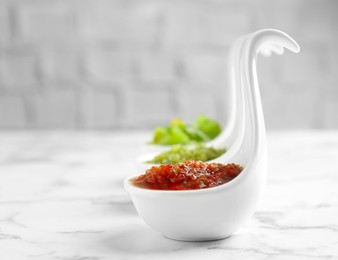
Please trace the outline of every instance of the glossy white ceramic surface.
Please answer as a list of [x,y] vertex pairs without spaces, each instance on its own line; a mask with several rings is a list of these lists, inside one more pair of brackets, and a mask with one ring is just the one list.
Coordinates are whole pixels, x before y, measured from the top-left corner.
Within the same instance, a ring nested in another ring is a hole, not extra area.
[[238,163],[244,167],[243,172],[232,181],[217,187],[200,190],[176,191],[163,191],[143,189],[132,185],[129,177],[125,180],[124,185],[130,196],[139,214],[147,224],[167,237],[179,240],[198,241],[213,240],[228,237],[240,227],[253,213],[259,196],[263,188],[266,179],[267,155],[265,127],[257,77],[256,66],[257,55],[262,47],[266,54],[268,50],[282,53],[281,49],[285,47],[294,52],[299,52],[299,46],[294,40],[283,32],[271,29],[267,29],[250,34],[236,42],[237,46],[233,49],[238,60],[235,66],[235,76],[236,92],[244,94],[238,96],[238,116],[242,114],[241,120],[239,124],[239,138],[235,137],[236,133],[232,133],[235,143],[230,147],[228,152],[214,161],[222,163]]

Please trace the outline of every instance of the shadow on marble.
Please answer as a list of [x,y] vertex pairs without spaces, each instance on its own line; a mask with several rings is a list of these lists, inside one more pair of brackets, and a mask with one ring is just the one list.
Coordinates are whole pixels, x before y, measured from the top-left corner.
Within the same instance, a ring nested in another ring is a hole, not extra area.
[[230,238],[219,240],[203,242],[190,242],[178,241],[169,239],[158,233],[152,230],[151,228],[144,225],[137,225],[133,224],[135,225],[121,227],[117,230],[113,231],[113,234],[103,241],[103,246],[109,247],[112,251],[118,251],[122,253],[135,254],[154,254],[194,249],[195,248],[210,248],[218,245],[223,244]]
[[119,204],[112,203],[114,212],[118,212],[126,215],[130,215],[137,216],[138,214],[134,206],[131,202],[127,203],[117,203]]

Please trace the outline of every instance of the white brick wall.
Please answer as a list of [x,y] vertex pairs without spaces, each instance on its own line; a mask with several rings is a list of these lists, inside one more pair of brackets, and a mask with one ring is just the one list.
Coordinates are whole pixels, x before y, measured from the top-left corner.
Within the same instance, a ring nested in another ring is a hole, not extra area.
[[148,128],[168,122],[172,117],[181,117],[186,120],[194,120],[198,114],[204,113],[219,120],[226,120],[228,106],[226,62],[230,45],[236,37],[263,28],[276,28],[286,31],[301,44],[301,52],[298,56],[290,53],[280,57],[260,58],[258,69],[267,128],[338,128],[338,87],[338,0],[262,0],[258,1],[238,0],[185,0],[179,1],[133,0],[127,1],[111,0],[4,0],[0,3],[0,128],[68,128],[83,129]]
[[53,90],[49,90],[37,94],[30,98],[29,101],[32,102],[32,109],[33,109],[35,118],[33,119],[39,128],[46,128],[50,129],[55,128],[71,128],[75,127],[77,118],[76,111],[77,106],[75,92],[68,90],[58,90],[60,91]]
[[0,96],[0,127],[3,128],[23,128],[27,125],[26,118],[24,102],[20,96],[7,95],[4,95]]
[[178,104],[180,111],[179,116],[184,119],[188,121],[192,122],[201,114],[205,114],[213,118],[219,118],[220,112],[222,111],[217,111],[218,107],[216,101],[217,100],[215,96],[212,92],[207,89],[194,89],[188,88],[190,89],[182,89],[179,93],[179,97]]
[[16,12],[19,38],[22,43],[37,45],[49,44],[53,46],[61,43],[68,44],[71,39],[74,39],[75,35],[72,10],[70,3],[66,1],[52,1],[37,0],[33,1],[25,1],[19,2]]
[[177,79],[177,74],[175,57],[169,53],[156,53],[150,52],[148,53],[144,53],[137,55],[136,66],[137,79],[144,83],[155,84],[163,85],[163,83],[174,83]]
[[219,51],[217,52],[201,52],[203,51],[196,52],[187,54],[183,62],[185,66],[186,77],[188,82],[195,85],[199,86],[203,86],[207,88],[213,87],[215,92],[216,90],[227,84],[227,73],[226,75],[228,65],[227,56],[223,53]]
[[86,56],[85,61],[85,65],[87,69],[87,73],[90,80],[98,82],[110,83],[114,83],[128,81],[132,77],[133,69],[132,59],[131,55],[128,51],[105,49],[101,50],[95,50],[91,52]]
[[9,7],[5,4],[1,2],[0,5],[0,32],[1,30],[0,39],[0,47],[5,46],[9,44],[9,42],[11,31],[10,24],[9,19],[10,21],[9,14]]
[[40,52],[40,61],[41,71],[42,77],[41,75],[42,80],[46,81],[45,85],[46,84],[50,84],[50,82],[65,82],[80,81],[81,79],[80,71],[81,71],[80,67],[82,56],[78,51],[70,50],[60,50],[56,52],[52,50],[44,50]]
[[6,88],[24,88],[32,85],[37,84],[38,80],[37,75],[37,60],[34,54],[30,53],[26,53],[19,50],[20,51],[14,52],[5,53],[1,55],[0,64],[0,78],[2,85]]
[[79,118],[80,122],[80,126],[86,128],[110,128],[118,126],[117,117],[117,109],[116,94],[111,91],[94,91],[89,89],[83,92],[79,98],[80,104],[80,113]]
[[128,123],[133,127],[145,127],[149,126],[154,127],[159,124],[165,124],[169,122],[171,118],[175,116],[173,103],[172,96],[169,89],[164,89],[154,88],[146,89],[141,87],[143,86],[139,86],[134,89],[130,95],[130,103],[132,108],[130,114],[132,121]]
[[119,44],[137,45],[140,44],[149,44],[155,41],[158,36],[159,30],[159,9],[152,3],[148,4],[146,1],[138,2],[125,3],[117,1],[97,0],[99,1],[79,1],[77,11],[80,25],[79,32],[87,41],[92,42],[102,41],[103,42],[113,42]]

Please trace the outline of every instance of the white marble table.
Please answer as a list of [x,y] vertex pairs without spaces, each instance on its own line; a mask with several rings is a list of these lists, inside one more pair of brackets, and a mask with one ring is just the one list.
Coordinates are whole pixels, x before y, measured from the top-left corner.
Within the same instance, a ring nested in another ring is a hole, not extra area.
[[93,132],[0,132],[0,260],[30,259],[43,260],[53,259],[58,260],[148,259],[276,259],[338,259],[338,132],[273,132],[268,134],[269,148],[269,174],[267,186],[256,212],[249,222],[228,239],[216,241],[194,243],[174,241],[165,238],[151,229],[142,222],[122,187],[122,180],[127,176],[135,173],[132,158],[146,149],[144,145],[150,133],[133,132],[125,133]]

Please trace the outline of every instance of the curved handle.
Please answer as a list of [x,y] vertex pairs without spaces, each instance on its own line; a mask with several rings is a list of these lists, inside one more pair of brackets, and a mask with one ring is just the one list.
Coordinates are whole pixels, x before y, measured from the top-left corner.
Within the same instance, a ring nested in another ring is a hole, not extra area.
[[241,76],[241,54],[243,50],[243,43],[244,37],[235,40],[237,41],[232,45],[230,50],[228,64],[229,82],[228,82],[230,86],[228,94],[230,97],[230,103],[228,121],[220,135],[213,140],[208,142],[208,145],[211,146],[221,148],[226,147],[229,149],[225,156],[228,158],[230,150],[237,150],[241,142],[244,132],[244,97]]
[[296,53],[300,51],[299,45],[289,36],[285,33],[278,30],[270,29],[265,29],[248,35],[246,37],[244,50],[242,60],[242,75],[244,82],[243,82],[246,104],[246,113],[245,140],[243,140],[243,144],[247,143],[251,143],[253,149],[252,150],[248,159],[252,160],[256,160],[256,157],[260,155],[260,150],[266,146],[266,141],[265,126],[262,106],[258,80],[257,77],[257,55],[262,49],[265,54],[269,54],[272,52],[279,54],[283,54],[283,48],[286,48]]

